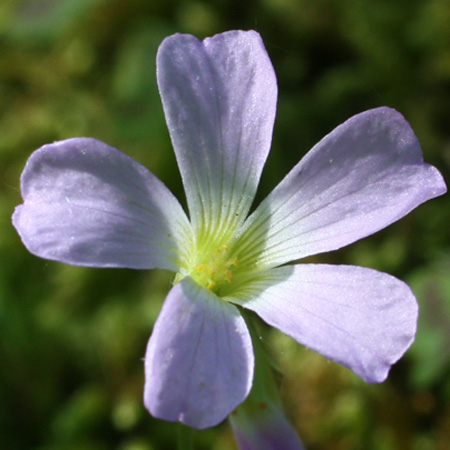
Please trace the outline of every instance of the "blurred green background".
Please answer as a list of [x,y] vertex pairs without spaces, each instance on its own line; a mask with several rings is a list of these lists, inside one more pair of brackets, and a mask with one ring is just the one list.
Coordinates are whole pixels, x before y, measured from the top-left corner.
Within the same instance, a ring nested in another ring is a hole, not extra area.
[[[426,161],[436,165],[449,181],[450,147],[450,6],[449,0],[225,0],[203,1],[177,0],[3,0],[0,4],[0,325],[0,448],[4,450],[38,449],[43,450],[154,450],[175,448],[174,426],[150,417],[142,405],[143,357],[148,338],[170,284],[171,275],[163,272],[77,268],[39,259],[26,252],[9,220],[14,207],[20,203],[19,176],[30,153],[44,143],[76,136],[92,136],[117,147],[147,166],[180,197],[184,198],[156,86],[155,54],[162,39],[175,32],[191,33],[201,38],[230,29],[255,29],[260,31],[277,73],[280,94],[272,150],[257,199],[261,199],[319,139],[353,114],[384,104],[404,113],[421,141]],[[386,271],[410,283],[419,300],[421,312],[417,341],[382,385],[367,385],[347,370],[329,362],[277,332],[264,328],[264,338],[282,374],[281,387],[287,414],[309,449],[429,450],[450,448],[450,212],[448,195],[425,204],[391,227],[346,249],[311,259],[320,262],[355,264]],[[197,433],[196,448],[218,450],[236,449],[228,424]]]

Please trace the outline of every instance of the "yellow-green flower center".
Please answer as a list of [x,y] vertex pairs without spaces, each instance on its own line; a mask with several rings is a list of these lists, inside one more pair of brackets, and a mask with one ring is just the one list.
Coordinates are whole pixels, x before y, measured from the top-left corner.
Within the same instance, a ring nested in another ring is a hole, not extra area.
[[234,283],[233,276],[233,270],[239,265],[237,257],[234,257],[229,254],[229,250],[227,246],[223,245],[213,252],[211,256],[195,266],[191,272],[190,275],[198,284],[216,293],[222,286]]

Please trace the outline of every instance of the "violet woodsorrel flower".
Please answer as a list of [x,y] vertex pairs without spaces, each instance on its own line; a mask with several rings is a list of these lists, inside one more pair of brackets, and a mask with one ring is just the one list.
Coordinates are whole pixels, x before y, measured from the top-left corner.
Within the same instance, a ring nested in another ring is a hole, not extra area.
[[409,125],[399,112],[383,107],[356,115],[330,133],[303,158],[260,205],[248,216],[271,142],[277,95],[276,76],[258,33],[233,31],[200,41],[189,35],[173,35],[162,42],[157,55],[157,78],[168,126],[186,191],[189,216],[159,179],[126,155],[95,139],[77,138],[45,145],[30,156],[20,181],[24,202],[14,211],[13,222],[28,250],[41,257],[82,266],[145,269],[159,268],[173,271],[176,275],[150,339],[145,359],[145,405],[154,416],[201,429],[218,424],[246,398],[252,385],[254,362],[251,337],[237,306],[252,310],[268,323],[326,357],[345,366],[370,383],[381,382],[414,339],[418,305],[406,284],[384,273],[360,267],[288,263],[310,255],[338,249],[383,228],[407,214],[418,205],[447,191],[443,179],[435,168],[423,162],[420,146]]

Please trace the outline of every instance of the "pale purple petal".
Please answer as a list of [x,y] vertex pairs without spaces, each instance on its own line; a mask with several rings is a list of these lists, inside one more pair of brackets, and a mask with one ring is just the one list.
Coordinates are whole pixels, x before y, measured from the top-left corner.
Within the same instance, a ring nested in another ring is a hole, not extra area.
[[201,228],[203,233],[221,233],[242,222],[249,210],[270,147],[276,107],[277,89],[274,71],[259,34],[253,31],[229,31],[201,41],[190,35],[175,35],[168,38],[161,44],[157,57],[157,76],[167,122],[185,187],[191,218],[196,229]]
[[434,167],[424,163],[419,143],[410,127],[401,114],[391,109],[383,107],[358,114],[337,128],[314,147],[286,177],[257,209],[246,225],[248,229],[242,236],[239,250],[242,254],[241,264],[258,259],[261,267],[275,266],[310,255],[340,248],[381,229],[404,216],[420,204],[447,191],[441,175]]
[[189,278],[185,278],[173,287],[165,301],[149,341],[145,361],[146,380],[145,384],[144,403],[153,416],[170,421],[178,421],[195,428],[201,429],[214,426],[226,418],[248,395],[253,379],[254,359],[250,335],[245,323],[235,306],[223,301],[207,290],[200,287]]
[[94,139],[86,138],[75,138],[43,146],[32,154],[27,163],[21,178],[21,187],[24,203],[16,208],[13,217],[13,223],[28,250],[37,256],[70,264],[97,267],[162,268],[178,271],[192,244],[192,234],[188,220],[179,203],[162,183],[144,167],[116,149]]
[[229,419],[239,450],[302,450],[304,448],[296,432],[285,416],[280,406],[272,402],[266,402],[255,406],[254,412],[249,415],[245,409],[238,406],[237,410],[230,415]]
[[384,381],[390,368],[404,353],[408,349],[415,337],[418,309],[416,300],[408,286],[390,275],[361,267],[303,264],[272,269],[264,276],[249,285],[239,293],[239,298],[227,299],[256,312],[264,321],[292,337],[300,343],[349,368],[367,382],[374,383]]

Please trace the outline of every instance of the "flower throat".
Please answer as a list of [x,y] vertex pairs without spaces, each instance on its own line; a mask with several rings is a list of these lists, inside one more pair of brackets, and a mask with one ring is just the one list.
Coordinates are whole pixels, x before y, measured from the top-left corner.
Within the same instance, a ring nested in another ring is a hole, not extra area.
[[233,282],[233,269],[239,265],[237,257],[230,257],[228,248],[226,245],[222,245],[205,261],[196,266],[192,271],[190,275],[198,284],[216,293],[222,286],[234,283]]

